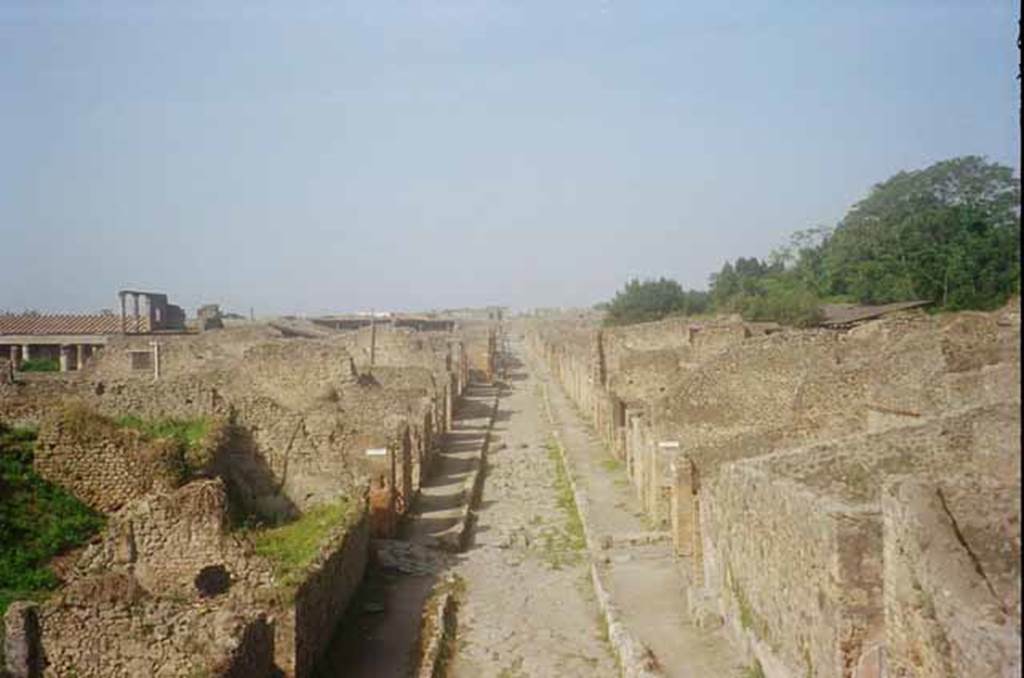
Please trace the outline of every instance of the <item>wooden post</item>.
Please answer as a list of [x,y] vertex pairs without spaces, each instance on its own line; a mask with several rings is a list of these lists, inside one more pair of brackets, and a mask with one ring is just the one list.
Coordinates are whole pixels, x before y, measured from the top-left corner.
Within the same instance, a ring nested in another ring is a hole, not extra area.
[[159,343],[154,341],[149,343],[152,349],[154,376],[154,381],[159,380],[160,376],[160,360]]
[[375,311],[371,310],[371,335],[370,358],[370,368],[371,374],[375,363],[375,340],[376,334]]

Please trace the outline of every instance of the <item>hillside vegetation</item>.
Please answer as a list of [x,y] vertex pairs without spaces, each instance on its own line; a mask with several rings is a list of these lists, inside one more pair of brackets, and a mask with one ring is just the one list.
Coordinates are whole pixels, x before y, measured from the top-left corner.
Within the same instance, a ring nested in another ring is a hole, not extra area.
[[814,325],[821,317],[821,304],[829,302],[876,304],[914,300],[929,300],[937,310],[994,309],[1020,289],[1020,182],[1011,168],[988,162],[977,155],[946,160],[921,170],[902,172],[875,186],[865,198],[853,206],[837,226],[807,229],[794,233],[788,245],[771,253],[766,259],[745,256],[728,263],[711,276],[708,293],[684,290],[672,280],[630,281],[608,305],[607,323],[616,324],[654,320],[673,314],[691,315],[709,308],[716,312],[741,314],[746,320],[768,320],[796,326]]

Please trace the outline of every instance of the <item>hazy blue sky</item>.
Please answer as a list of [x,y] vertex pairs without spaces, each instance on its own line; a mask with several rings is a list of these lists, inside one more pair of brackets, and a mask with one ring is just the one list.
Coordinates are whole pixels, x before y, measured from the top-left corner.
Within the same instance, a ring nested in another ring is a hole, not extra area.
[[120,286],[162,289],[192,314],[201,301],[261,313],[505,304],[516,306],[589,304],[608,297],[630,276],[670,276],[697,288],[728,258],[766,254],[793,230],[836,221],[874,182],[954,155],[981,154],[1019,169],[1017,2],[919,0],[727,2],[577,0],[294,2],[0,2],[0,309],[89,310],[113,306]]

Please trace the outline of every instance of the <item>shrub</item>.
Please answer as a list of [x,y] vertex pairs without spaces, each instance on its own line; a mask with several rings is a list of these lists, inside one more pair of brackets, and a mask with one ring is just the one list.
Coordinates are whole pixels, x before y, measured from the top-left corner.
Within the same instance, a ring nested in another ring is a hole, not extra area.
[[23,372],[58,372],[60,369],[59,361],[55,359],[43,358],[38,358],[21,361],[19,370]]
[[707,292],[683,290],[677,281],[664,278],[656,280],[646,280],[642,282],[635,279],[628,282],[607,305],[606,324],[612,325],[645,322],[658,320],[673,314],[688,315],[704,312],[708,308],[709,298]]
[[823,318],[819,299],[810,291],[794,287],[768,285],[764,294],[740,298],[738,305],[744,319],[752,321],[771,321],[790,326],[807,327],[817,325]]
[[35,431],[28,429],[11,429],[0,424],[0,617],[11,602],[21,599],[38,599],[58,585],[58,580],[46,564],[52,557],[85,542],[102,527],[104,520],[102,516],[59,487],[40,478],[32,468]]

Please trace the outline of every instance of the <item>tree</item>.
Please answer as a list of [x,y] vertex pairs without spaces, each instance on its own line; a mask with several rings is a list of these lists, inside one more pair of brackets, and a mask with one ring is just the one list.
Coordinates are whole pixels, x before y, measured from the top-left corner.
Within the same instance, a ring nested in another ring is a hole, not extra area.
[[607,305],[607,314],[605,320],[607,324],[626,324],[658,320],[672,314],[687,315],[704,312],[709,306],[709,293],[698,291],[684,291],[677,281],[662,277],[656,280],[630,280],[626,284]]
[[823,287],[829,294],[848,295],[866,304],[925,298],[946,309],[995,307],[1019,288],[1020,215],[1020,183],[1010,168],[990,163],[975,155],[939,162],[921,171],[901,172],[875,187],[866,198],[854,206],[822,247]]

